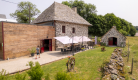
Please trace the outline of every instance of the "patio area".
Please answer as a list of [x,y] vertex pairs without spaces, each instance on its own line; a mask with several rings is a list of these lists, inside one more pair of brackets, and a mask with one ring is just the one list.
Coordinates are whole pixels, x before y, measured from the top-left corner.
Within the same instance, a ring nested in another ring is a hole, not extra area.
[[[71,56],[73,54],[71,53],[67,54],[63,54],[59,51],[47,51],[49,52],[45,52],[41,54],[40,53],[40,58],[35,59],[36,56],[32,57],[26,56],[13,59],[6,60],[4,61],[5,60],[2,61],[1,59],[0,64],[0,70],[1,72],[3,68],[4,69],[6,70],[6,73],[13,74],[11,73],[15,73],[19,71],[23,71],[29,69],[29,68],[30,67],[25,65],[28,64],[29,61],[37,62],[37,60],[40,64],[41,65],[45,64],[58,60],[65,58],[68,56]],[[76,54],[80,52],[75,52],[77,53],[73,53]]]

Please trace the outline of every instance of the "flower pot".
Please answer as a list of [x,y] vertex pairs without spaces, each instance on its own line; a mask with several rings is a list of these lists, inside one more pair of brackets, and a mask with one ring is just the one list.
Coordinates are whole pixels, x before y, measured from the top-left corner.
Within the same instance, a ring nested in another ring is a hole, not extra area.
[[34,53],[31,53],[31,56],[34,56]]

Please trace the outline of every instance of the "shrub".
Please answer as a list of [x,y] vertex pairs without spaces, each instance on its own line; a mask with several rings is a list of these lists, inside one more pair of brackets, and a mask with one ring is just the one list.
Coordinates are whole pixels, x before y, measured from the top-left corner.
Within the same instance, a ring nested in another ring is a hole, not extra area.
[[103,46],[103,42],[101,42],[101,46]]
[[35,62],[35,67],[34,65],[33,67],[34,63],[31,61],[30,60],[29,65],[31,69],[28,71],[27,72],[30,77],[30,80],[41,80],[42,76],[43,76],[43,72],[39,63],[37,62]]
[[101,41],[99,37],[97,37],[97,42],[100,42]]
[[103,46],[106,46],[106,43],[103,43]]
[[68,73],[62,72],[58,72],[55,77],[55,80],[71,80],[70,76],[68,75],[66,74]]
[[50,80],[49,73],[45,76],[45,80]]
[[31,53],[35,53],[36,49],[35,47],[32,48],[27,50],[30,51]]
[[26,74],[24,75],[19,74],[19,72],[15,75],[15,79],[18,80],[25,80],[26,76]]
[[2,69],[2,71],[0,73],[0,80],[8,80],[9,73],[6,77],[6,70]]

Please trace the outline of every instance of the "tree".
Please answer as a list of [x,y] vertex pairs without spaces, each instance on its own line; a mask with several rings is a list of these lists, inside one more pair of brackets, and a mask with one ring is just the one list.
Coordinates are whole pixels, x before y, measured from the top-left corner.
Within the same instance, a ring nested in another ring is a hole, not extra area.
[[112,26],[116,26],[117,30],[120,30],[121,26],[121,23],[119,18],[117,17],[112,13],[108,13],[104,16],[105,18],[107,23],[106,26],[108,26],[109,30]]
[[131,26],[130,29],[130,34],[131,36],[135,36],[136,32],[137,32],[135,27],[133,26]]
[[18,9],[13,13],[10,14],[11,17],[16,18],[16,20],[20,23],[29,23],[29,6],[30,8],[30,20],[34,20],[35,19],[34,16],[38,15],[40,12],[41,11],[36,8],[36,5],[35,5],[30,2],[20,2],[18,5]]
[[72,7],[76,6],[74,7],[77,7],[77,13],[85,19],[87,20],[89,15],[90,14],[95,13],[96,15],[97,9],[96,11],[96,6],[92,4],[88,4],[81,0],[79,1],[80,0],[75,0],[73,1],[68,1],[70,2],[66,1],[63,1],[62,4],[66,5],[72,8]]

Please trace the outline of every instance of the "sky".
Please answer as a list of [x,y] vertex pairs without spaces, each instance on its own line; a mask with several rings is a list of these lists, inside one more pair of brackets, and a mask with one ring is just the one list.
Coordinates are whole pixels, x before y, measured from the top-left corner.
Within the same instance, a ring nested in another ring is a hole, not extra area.
[[[98,12],[96,13],[99,15],[104,15],[108,13],[113,13],[118,17],[122,18],[132,23],[133,26],[138,26],[138,0],[82,0],[86,3],[90,3],[95,5]],[[62,1],[70,1],[68,0],[0,0],[0,14],[5,14],[7,19],[15,19],[9,16],[11,15],[8,14],[13,13],[14,13],[17,8],[17,5],[19,2],[24,1],[29,1],[34,4],[35,4],[38,9],[42,12],[47,8],[53,3],[55,2],[53,1],[60,3],[62,3]],[[5,2],[8,1],[10,2]],[[14,3],[9,3],[12,2]],[[17,4],[13,4],[16,3],[17,3]]]

